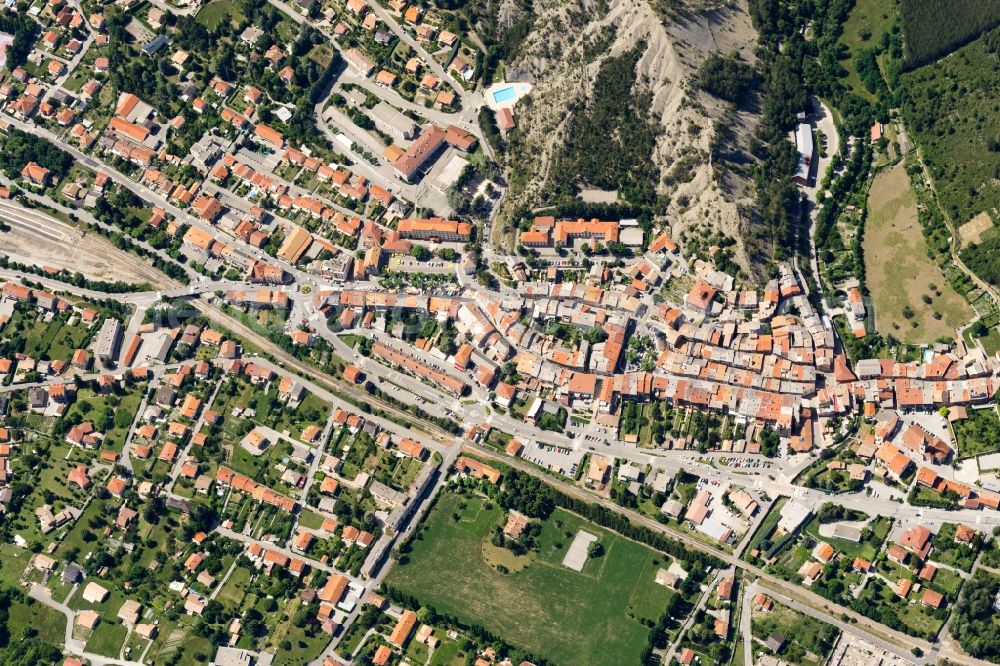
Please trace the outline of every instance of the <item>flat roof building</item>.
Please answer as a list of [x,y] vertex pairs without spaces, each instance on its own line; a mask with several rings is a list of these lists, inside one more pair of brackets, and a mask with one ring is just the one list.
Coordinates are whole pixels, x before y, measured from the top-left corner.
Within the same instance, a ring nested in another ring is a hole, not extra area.
[[95,357],[102,361],[109,361],[116,358],[122,341],[123,328],[120,322],[116,318],[108,317],[103,323],[96,337],[94,348],[94,353]]
[[378,129],[398,139],[410,140],[417,135],[418,127],[414,121],[393,107],[381,100],[369,113]]

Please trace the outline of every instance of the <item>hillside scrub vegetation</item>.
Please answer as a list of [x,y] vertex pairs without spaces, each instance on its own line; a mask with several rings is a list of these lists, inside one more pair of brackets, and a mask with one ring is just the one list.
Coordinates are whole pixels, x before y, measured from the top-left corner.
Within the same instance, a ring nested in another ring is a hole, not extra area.
[[752,66],[742,61],[737,52],[726,57],[718,53],[712,53],[703,63],[698,74],[698,82],[702,89],[714,96],[733,103],[741,103],[752,87],[756,77],[756,73]]
[[603,62],[597,76],[591,102],[577,101],[571,110],[564,147],[552,171],[550,184],[557,201],[574,199],[578,188],[587,186],[607,190],[618,190],[620,198],[632,203],[651,204],[656,200],[655,184],[658,180],[658,173],[651,157],[658,133],[657,127],[648,119],[649,94],[636,84],[636,64],[646,49],[646,44],[641,42],[630,50]]
[[961,259],[972,272],[993,285],[1000,285],[1000,263],[997,259],[1000,254],[1000,233],[994,229],[989,231],[980,244],[973,244],[962,250],[960,254]]
[[1000,94],[1000,27],[956,52],[953,56],[904,75],[898,91],[903,118],[923,152],[942,206],[957,226],[985,211],[994,216],[1000,208],[1000,191],[995,182],[1000,175],[1000,132],[990,118],[996,114],[996,100]]
[[901,0],[901,10],[905,36],[906,68],[911,69],[925,65],[978,37],[982,31],[1000,24],[1000,3],[978,0]]

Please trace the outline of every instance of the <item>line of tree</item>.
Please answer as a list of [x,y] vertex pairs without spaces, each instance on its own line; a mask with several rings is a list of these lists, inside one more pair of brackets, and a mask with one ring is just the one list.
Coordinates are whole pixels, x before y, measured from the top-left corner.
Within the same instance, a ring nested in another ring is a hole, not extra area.
[[135,284],[119,281],[113,281],[95,280],[87,278],[80,272],[71,272],[65,269],[61,269],[55,273],[46,272],[40,267],[11,260],[7,255],[0,256],[0,268],[34,274],[81,288],[106,293],[131,293],[152,290],[152,286],[147,283]]
[[598,504],[569,496],[536,477],[508,467],[504,472],[503,489],[497,499],[505,508],[517,510],[530,516],[544,519],[557,507],[570,511],[630,539],[642,543],[685,562],[693,569],[701,571],[724,566],[721,560],[705,553],[687,548],[683,543],[663,534],[632,522],[629,517]]

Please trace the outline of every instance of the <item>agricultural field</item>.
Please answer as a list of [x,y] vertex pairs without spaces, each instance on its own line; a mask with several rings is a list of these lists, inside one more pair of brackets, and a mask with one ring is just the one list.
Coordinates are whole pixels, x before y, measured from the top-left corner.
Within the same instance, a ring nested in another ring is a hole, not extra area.
[[1000,423],[995,406],[983,409],[967,409],[968,417],[952,423],[957,445],[957,457],[966,458],[1000,451]]
[[928,257],[926,244],[918,218],[917,200],[904,165],[899,163],[875,176],[869,193],[868,204],[869,213],[863,244],[868,285],[874,302],[876,327],[880,333],[891,335],[904,342],[929,342],[943,336],[953,336],[956,329],[973,316],[972,309],[961,296],[953,291],[941,269]]
[[[635,663],[650,633],[645,621],[658,619],[675,593],[653,583],[658,568],[670,566],[669,558],[603,529],[558,508],[542,526],[537,549],[524,556],[517,573],[503,573],[486,562],[491,533],[503,520],[503,510],[485,499],[448,492],[440,496],[420,536],[390,575],[386,584],[464,622],[501,634],[514,644],[559,663],[595,665],[616,661]],[[579,528],[599,536],[605,554],[589,559],[580,574],[561,564],[566,551]]]

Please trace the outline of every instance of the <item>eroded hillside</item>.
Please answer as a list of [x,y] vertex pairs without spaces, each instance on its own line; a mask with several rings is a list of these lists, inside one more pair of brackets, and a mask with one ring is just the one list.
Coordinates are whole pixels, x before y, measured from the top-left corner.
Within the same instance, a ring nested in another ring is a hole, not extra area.
[[[700,65],[710,53],[738,51],[743,59],[751,62],[755,35],[744,6],[738,2],[709,8],[689,6],[680,11],[656,9],[646,0],[553,0],[535,3],[533,28],[506,70],[507,78],[531,80],[535,88],[516,108],[518,128],[509,139],[507,162],[511,186],[496,228],[494,242],[513,245],[513,230],[528,210],[590,198],[608,200],[593,190],[617,190],[619,206],[638,205],[654,214],[655,222],[668,224],[675,236],[683,239],[690,228],[702,225],[739,239],[740,206],[749,201],[747,170],[712,163],[722,143],[739,146],[753,124],[753,114],[738,110],[700,91],[693,81]],[[612,74],[633,75],[627,113],[606,112],[614,103],[603,98]],[[737,244],[736,261],[746,267],[745,253]],[[630,72],[621,69],[622,58],[635,63]],[[629,163],[618,164],[623,146]],[[649,124],[651,135],[634,125]],[[650,181],[652,188],[642,188],[643,179]]]

